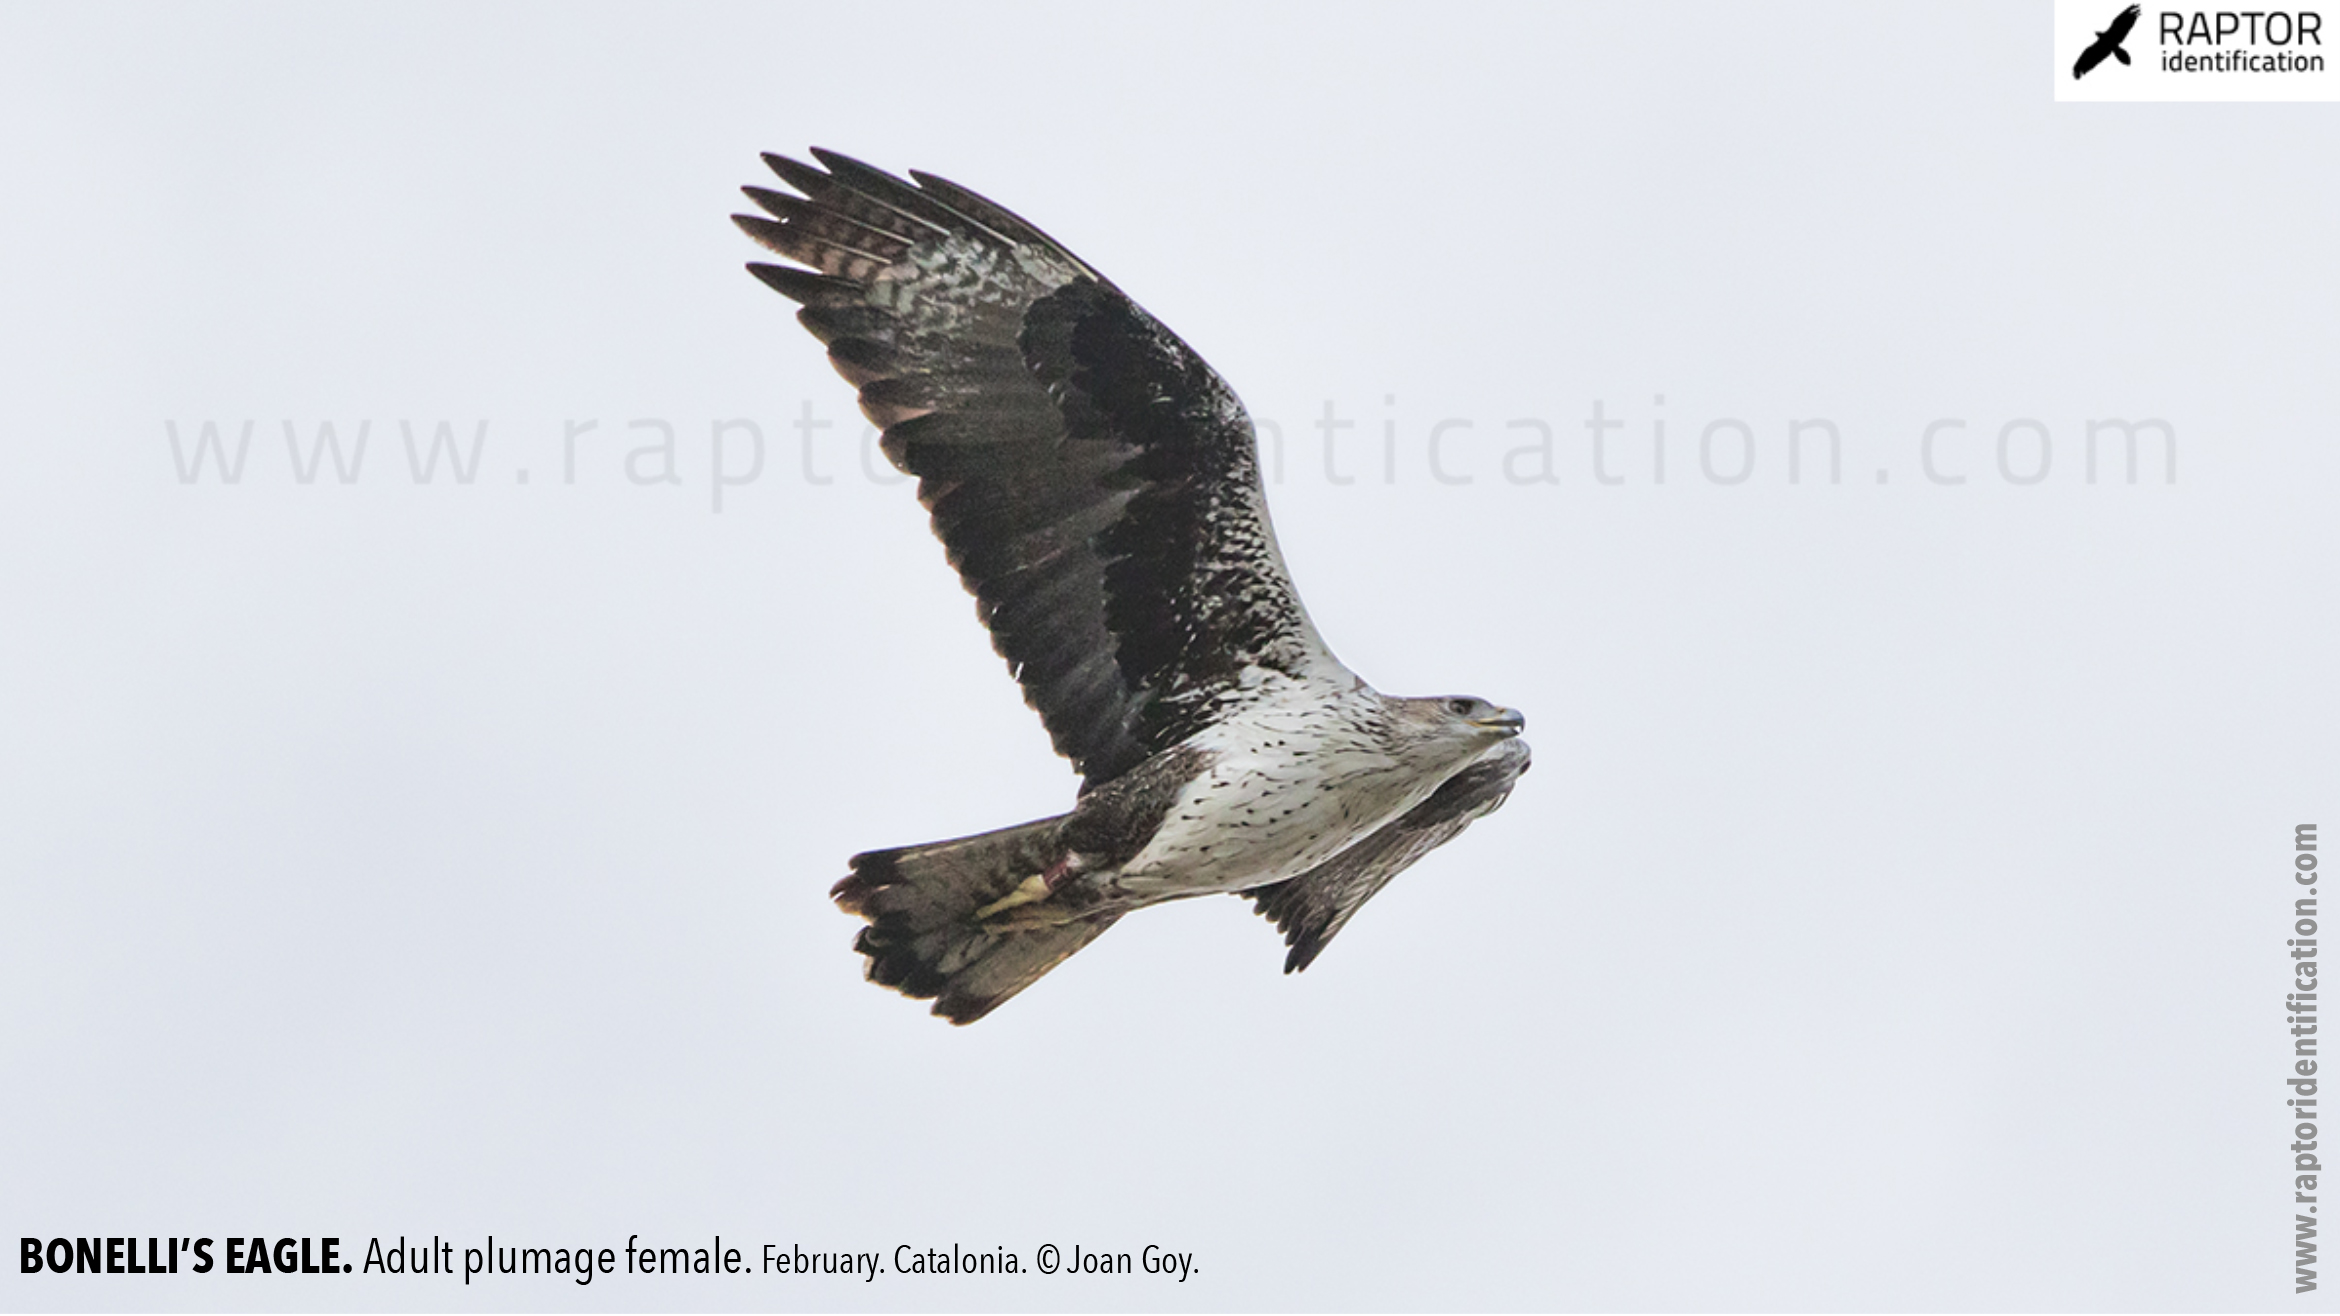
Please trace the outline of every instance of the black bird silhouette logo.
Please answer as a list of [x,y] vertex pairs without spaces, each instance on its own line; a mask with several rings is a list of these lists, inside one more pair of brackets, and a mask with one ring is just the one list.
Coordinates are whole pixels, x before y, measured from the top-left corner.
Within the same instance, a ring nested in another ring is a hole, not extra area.
[[2074,66],[2073,75],[2076,80],[2084,76],[2110,56],[2126,66],[2132,62],[2129,54],[2121,46],[2140,18],[2140,5],[2132,4],[2121,11],[2107,28],[2096,35],[2096,39],[2083,52]]

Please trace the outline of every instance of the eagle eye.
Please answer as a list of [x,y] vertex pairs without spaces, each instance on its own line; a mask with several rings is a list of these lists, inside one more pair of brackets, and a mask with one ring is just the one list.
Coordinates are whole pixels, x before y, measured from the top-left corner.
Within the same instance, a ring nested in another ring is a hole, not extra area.
[[1452,698],[1447,701],[1447,707],[1449,711],[1458,716],[1467,716],[1474,710],[1474,701],[1467,698]]

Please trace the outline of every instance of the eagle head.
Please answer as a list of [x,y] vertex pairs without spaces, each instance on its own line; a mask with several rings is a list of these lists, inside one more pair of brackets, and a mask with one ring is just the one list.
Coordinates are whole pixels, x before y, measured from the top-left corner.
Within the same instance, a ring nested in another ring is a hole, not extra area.
[[1459,748],[1483,748],[1491,743],[1516,737],[1525,729],[1524,714],[1476,696],[1449,695],[1391,700],[1408,730],[1422,741],[1447,743]]

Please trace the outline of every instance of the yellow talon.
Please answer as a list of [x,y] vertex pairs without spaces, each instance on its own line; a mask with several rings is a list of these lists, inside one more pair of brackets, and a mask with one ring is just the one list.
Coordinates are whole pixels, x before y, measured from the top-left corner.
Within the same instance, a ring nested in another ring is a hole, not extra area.
[[1045,899],[1050,893],[1050,888],[1042,875],[1036,874],[1027,878],[1006,896],[976,911],[976,917],[980,920],[988,919],[1003,911]]

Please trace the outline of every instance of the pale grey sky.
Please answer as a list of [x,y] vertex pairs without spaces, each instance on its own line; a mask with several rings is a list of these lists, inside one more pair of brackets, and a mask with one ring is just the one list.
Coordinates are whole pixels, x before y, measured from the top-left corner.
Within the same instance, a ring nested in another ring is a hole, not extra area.
[[[2285,992],[2292,824],[2339,821],[2332,672],[2340,123],[2326,106],[2055,106],[2042,6],[1199,7],[1145,19],[1075,7],[18,8],[0,53],[0,338],[11,382],[0,398],[0,1150],[6,1236],[304,1234],[559,1246],[762,1245],[1191,1251],[1192,1277],[641,1280],[6,1276],[0,1307],[2334,1309],[2293,1292]],[[1272,929],[1231,899],[1136,916],[976,1028],[955,1030],[866,983],[826,890],[849,855],[1059,812],[1074,787],[987,644],[908,491],[866,475],[851,401],[726,220],[764,151],[812,145],[951,176],[1044,226],[1180,332],[1283,434],[1272,508],[1301,589],[1335,650],[1392,693],[1475,692],[1525,710],[1538,763],[1506,808],[1406,874],[1293,979]],[[2154,447],[2136,485],[2085,433],[2103,418],[2163,418],[2178,436],[2174,484]],[[287,424],[368,433],[355,479],[295,470]],[[177,465],[211,422],[230,447],[252,423],[239,479]],[[1786,435],[1796,420],[1836,425],[1841,478],[1814,430],[1791,483]],[[468,469],[413,473],[441,423]]]

